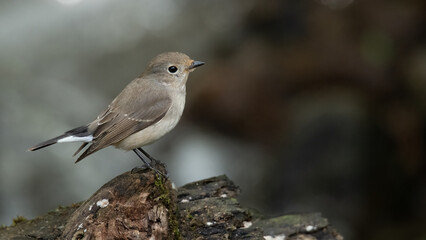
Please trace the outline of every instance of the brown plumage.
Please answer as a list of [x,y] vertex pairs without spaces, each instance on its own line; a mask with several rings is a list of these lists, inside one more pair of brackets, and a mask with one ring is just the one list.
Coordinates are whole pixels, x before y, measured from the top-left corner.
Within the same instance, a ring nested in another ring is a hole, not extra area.
[[78,154],[82,150],[89,144],[91,145],[78,157],[77,162],[83,159],[91,154],[111,145],[127,150],[137,149],[158,139],[172,129],[176,125],[180,118],[184,107],[186,90],[185,86],[189,73],[196,67],[203,65],[204,63],[192,60],[184,54],[175,52],[162,53],[152,60],[145,71],[137,78],[127,85],[117,97],[112,102],[94,121],[87,125],[69,131],[62,135],[44,142],[28,150],[32,151],[60,142],[82,141],[84,142],[74,155]]

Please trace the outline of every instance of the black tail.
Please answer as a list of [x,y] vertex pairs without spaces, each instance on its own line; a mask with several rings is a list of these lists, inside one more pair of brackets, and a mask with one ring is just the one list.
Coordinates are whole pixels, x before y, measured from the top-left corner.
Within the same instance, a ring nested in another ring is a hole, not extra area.
[[64,134],[54,138],[50,139],[39,144],[28,149],[28,151],[33,151],[52,145],[58,142],[58,140],[59,140],[65,137],[71,136],[82,137],[90,135],[90,134],[88,131],[88,127],[86,126],[81,126],[68,131],[64,133]]

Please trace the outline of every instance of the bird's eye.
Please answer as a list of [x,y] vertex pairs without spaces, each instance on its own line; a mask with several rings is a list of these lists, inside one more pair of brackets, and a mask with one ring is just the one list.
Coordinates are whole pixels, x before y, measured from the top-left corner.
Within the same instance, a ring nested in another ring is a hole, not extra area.
[[170,66],[168,69],[169,72],[172,73],[172,74],[177,72],[178,68],[175,66]]

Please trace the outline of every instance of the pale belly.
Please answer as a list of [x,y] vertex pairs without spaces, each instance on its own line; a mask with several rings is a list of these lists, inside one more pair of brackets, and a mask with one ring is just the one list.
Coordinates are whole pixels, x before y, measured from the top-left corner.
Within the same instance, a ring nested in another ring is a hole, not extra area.
[[151,143],[157,140],[173,129],[176,126],[180,119],[184,108],[185,100],[185,95],[182,99],[175,99],[174,103],[175,103],[161,120],[153,125],[133,134],[119,142],[113,145],[117,148],[126,150],[130,150],[138,148]]

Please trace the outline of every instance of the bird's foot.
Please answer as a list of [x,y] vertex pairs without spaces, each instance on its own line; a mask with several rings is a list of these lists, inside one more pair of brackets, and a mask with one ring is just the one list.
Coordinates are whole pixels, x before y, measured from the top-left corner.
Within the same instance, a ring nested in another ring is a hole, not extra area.
[[131,170],[131,173],[136,173],[140,171],[152,170],[157,174],[167,179],[168,179],[168,174],[165,166],[166,165],[161,162],[157,160],[153,160],[155,161],[151,161],[151,163],[145,163],[145,164],[141,166],[135,167]]
[[149,166],[148,167],[153,170],[158,174],[162,176],[167,179],[168,179],[168,172],[167,172],[165,164],[160,161],[155,159],[151,159],[151,162]]
[[[166,178],[167,179],[168,178],[166,168],[164,164],[152,157],[146,152],[141,148],[136,148],[138,149],[133,149],[133,150],[137,155],[144,163],[146,167],[156,172],[157,174],[162,176]],[[149,162],[145,159],[143,155],[145,155],[149,160]]]
[[131,173],[136,173],[140,171],[146,171],[150,169],[150,168],[145,165],[141,165],[143,166],[138,166],[133,168],[131,171]]

